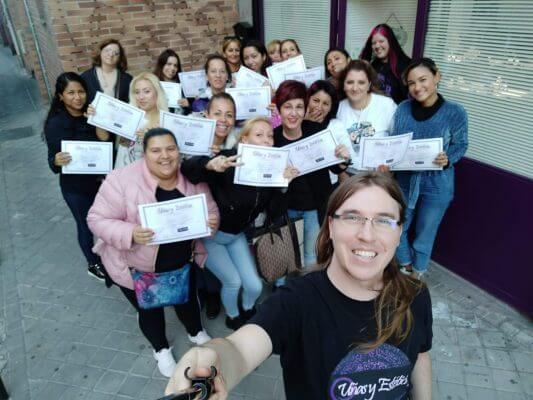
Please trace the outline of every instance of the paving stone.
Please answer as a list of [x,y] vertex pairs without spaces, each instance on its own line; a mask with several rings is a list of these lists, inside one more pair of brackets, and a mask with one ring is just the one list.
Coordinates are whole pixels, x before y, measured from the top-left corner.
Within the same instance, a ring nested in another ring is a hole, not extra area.
[[487,361],[487,365],[494,368],[508,370],[513,371],[517,369],[509,353],[503,350],[494,349],[486,348],[485,351]]
[[448,400],[466,400],[468,399],[465,385],[452,383],[442,382],[438,382],[438,389],[440,394],[440,398]]
[[529,373],[527,373],[519,372],[518,374],[520,378],[521,383],[525,393],[528,395],[533,396],[533,374]]
[[462,359],[465,364],[467,363],[470,365],[486,366],[487,364],[484,353],[483,348],[470,347],[465,346],[461,346],[460,348]]
[[502,348],[506,347],[507,343],[505,337],[502,333],[498,332],[493,332],[481,331],[480,334],[483,345],[489,347],[493,347]]
[[472,365],[464,365],[465,377],[465,381],[466,385],[478,386],[488,388],[493,388],[491,370],[487,367]]
[[125,372],[129,372],[132,368],[134,363],[138,356],[137,354],[126,353],[122,352],[117,352],[114,358],[110,364],[108,368],[111,370],[115,370]]
[[516,364],[518,371],[524,372],[528,372],[533,373],[533,353],[527,352],[522,352],[514,351],[510,353]]
[[444,361],[435,361],[433,364],[433,371],[432,369],[433,376],[436,380],[440,382],[444,382],[460,384],[464,384],[464,375],[463,366]]
[[85,388],[92,389],[105,371],[101,369],[89,366],[85,366],[69,364],[65,364],[52,376],[51,380],[69,385],[73,385]]
[[107,370],[101,377],[99,381],[95,384],[94,390],[100,392],[112,394],[116,394],[119,390],[127,376],[125,373],[112,371]]
[[477,329],[469,328],[458,327],[455,328],[457,336],[457,340],[458,344],[462,345],[475,346],[481,346],[481,342],[478,333]]
[[119,395],[124,395],[132,397],[138,397],[142,392],[148,381],[148,378],[137,376],[129,376],[124,382],[121,387],[119,391]]
[[103,348],[98,348],[93,355],[89,361],[88,364],[92,366],[103,368],[107,368],[118,352],[111,349]]
[[505,397],[497,397],[497,396],[494,390],[490,389],[473,386],[466,386],[467,396],[468,400],[499,400]]

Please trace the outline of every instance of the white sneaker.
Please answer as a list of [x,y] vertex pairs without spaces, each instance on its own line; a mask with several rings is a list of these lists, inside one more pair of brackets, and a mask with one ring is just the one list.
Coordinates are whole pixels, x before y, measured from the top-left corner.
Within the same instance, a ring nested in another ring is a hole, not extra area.
[[189,340],[193,343],[194,343],[198,345],[202,345],[211,340],[212,339],[207,333],[204,329],[195,336],[188,335]]
[[157,362],[158,369],[163,376],[170,378],[172,375],[176,366],[176,362],[171,351],[171,348],[165,348],[157,352],[153,351],[153,355]]

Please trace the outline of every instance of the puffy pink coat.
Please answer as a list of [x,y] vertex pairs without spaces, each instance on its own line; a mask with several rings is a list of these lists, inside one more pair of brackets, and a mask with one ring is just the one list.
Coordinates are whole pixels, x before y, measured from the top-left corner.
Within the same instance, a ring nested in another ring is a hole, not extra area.
[[[140,224],[138,205],[157,202],[155,195],[158,183],[148,170],[144,158],[125,167],[112,171],[107,177],[101,186],[93,204],[88,214],[87,221],[90,229],[99,238],[93,249],[95,253],[100,255],[104,266],[112,280],[120,286],[133,289],[133,282],[129,267],[134,267],[140,271],[153,272],[159,246],[141,245],[133,242],[132,235],[134,227]],[[177,189],[186,196],[204,193],[206,197],[209,214],[219,215],[218,208],[207,185],[203,183],[195,185],[191,183],[178,170],[178,180]],[[207,253],[201,241],[196,239],[194,248],[195,260],[199,266],[203,266]]]

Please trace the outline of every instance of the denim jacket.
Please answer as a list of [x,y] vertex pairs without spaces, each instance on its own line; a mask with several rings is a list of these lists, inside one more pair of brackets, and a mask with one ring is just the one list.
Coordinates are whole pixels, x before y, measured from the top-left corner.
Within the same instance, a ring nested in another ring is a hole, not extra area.
[[404,100],[395,111],[391,136],[403,134],[409,132],[413,132],[412,140],[443,137],[443,150],[448,155],[449,164],[441,171],[404,171],[396,173],[396,178],[405,196],[408,208],[414,209],[420,194],[430,194],[439,195],[443,201],[452,201],[454,194],[454,164],[462,158],[468,148],[468,118],[465,109],[455,102],[445,101],[436,113],[429,119],[422,121],[418,121],[413,118],[411,109],[413,100]]

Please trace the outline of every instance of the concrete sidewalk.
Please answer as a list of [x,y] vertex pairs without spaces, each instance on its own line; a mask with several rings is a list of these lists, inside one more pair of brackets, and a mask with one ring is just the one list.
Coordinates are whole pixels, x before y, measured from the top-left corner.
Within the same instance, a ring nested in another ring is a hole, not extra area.
[[[0,373],[14,400],[66,400],[155,399],[161,396],[167,381],[158,373],[148,342],[140,334],[134,311],[116,287],[109,289],[87,276],[85,261],[77,244],[75,224],[60,194],[57,176],[52,174],[46,163],[46,147],[34,122],[42,117],[31,81],[22,74],[13,74],[11,69],[17,66],[4,48],[0,53],[0,93],[13,93],[4,98],[0,118],[0,258],[0,344],[5,336],[0,352]],[[443,268],[433,265],[428,280],[433,301],[434,323],[433,361],[434,399],[533,399],[533,331],[530,323],[516,312]],[[230,399],[280,399],[284,397],[278,357],[271,357],[233,391]],[[177,357],[190,347],[185,332],[173,313],[167,313],[167,332]],[[208,332],[215,336],[228,335],[222,317],[206,323]],[[29,122],[30,130],[16,132],[24,121]],[[29,85],[27,90],[20,90],[21,84]],[[1,360],[8,362],[3,370]]]

